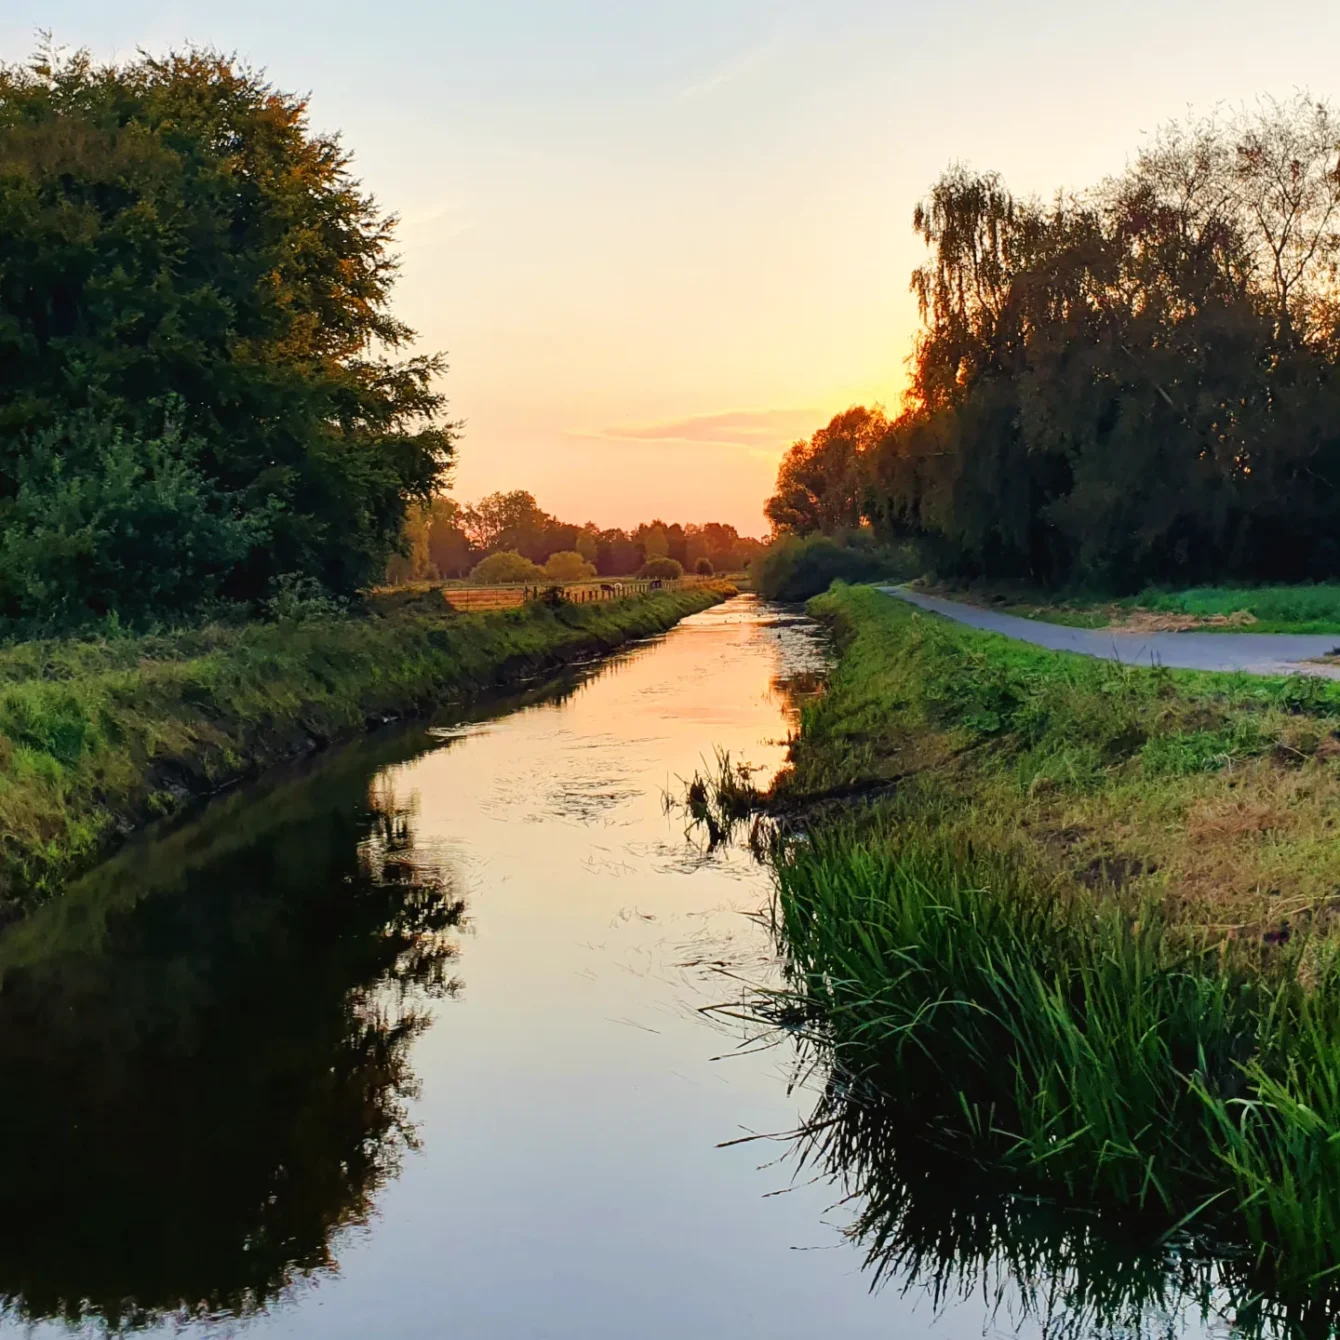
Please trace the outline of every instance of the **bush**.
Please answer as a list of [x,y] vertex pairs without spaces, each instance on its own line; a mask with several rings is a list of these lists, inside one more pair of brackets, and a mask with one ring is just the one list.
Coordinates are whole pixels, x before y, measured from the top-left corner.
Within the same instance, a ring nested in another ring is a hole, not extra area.
[[920,573],[919,553],[911,546],[892,549],[878,547],[861,531],[839,539],[821,534],[781,537],[750,564],[755,589],[769,600],[802,601],[826,591],[833,581],[861,582],[879,579],[906,580]]
[[559,551],[549,556],[544,566],[544,574],[550,580],[556,582],[573,582],[586,580],[596,575],[596,568],[577,551]]
[[239,517],[239,500],[206,478],[197,464],[203,448],[170,425],[156,438],[142,439],[82,412],[49,431],[35,434],[16,457],[16,493],[0,507],[0,612],[19,628],[69,629],[106,619],[133,626],[194,610],[216,598],[231,568],[267,541],[277,506],[271,505]]
[[709,576],[713,575],[714,571],[713,565],[710,559],[704,556],[697,559],[694,565],[694,572],[698,575],[705,576]]
[[646,561],[642,566],[638,574],[640,578],[657,579],[677,579],[683,575],[683,567],[678,561],[667,557],[657,556]]
[[473,568],[470,574],[472,580],[482,584],[537,583],[546,580],[545,570],[515,551],[502,551],[488,555]]

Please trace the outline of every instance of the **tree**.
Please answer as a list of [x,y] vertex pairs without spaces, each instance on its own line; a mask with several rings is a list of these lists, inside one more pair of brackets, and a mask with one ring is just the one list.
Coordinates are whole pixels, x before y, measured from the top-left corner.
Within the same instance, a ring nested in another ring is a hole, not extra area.
[[479,562],[470,573],[471,579],[481,584],[513,584],[545,581],[545,571],[516,551],[498,551],[489,555]]
[[644,563],[639,571],[638,575],[643,578],[654,579],[677,579],[683,575],[683,568],[676,560],[662,556],[653,556]]
[[428,554],[431,565],[442,578],[463,576],[471,568],[471,552],[469,540],[462,526],[462,508],[454,500],[439,496],[431,504],[427,540]]
[[641,542],[646,560],[668,557],[670,544],[667,527],[658,520],[647,526],[640,527],[634,538]]
[[577,537],[575,546],[576,550],[584,559],[593,564],[596,562],[599,550],[599,532],[593,524],[589,522],[581,529]]
[[596,570],[594,565],[586,561],[578,551],[559,551],[549,556],[544,565],[544,574],[551,581],[562,583],[583,581],[596,576]]
[[478,549],[486,551],[509,546],[507,542],[522,534],[546,527],[551,518],[539,508],[533,495],[523,489],[509,492],[496,492],[480,499],[478,503],[464,509],[461,516],[463,526],[473,545]]
[[889,424],[879,408],[853,407],[835,417],[807,441],[798,441],[789,449],[779,469],[776,492],[764,508],[776,531],[803,535],[818,531],[829,533],[861,524],[865,484],[863,469],[866,456],[886,433]]
[[1309,579],[1340,571],[1340,194],[1340,122],[1328,107],[1302,95],[1288,103],[1265,102],[1230,118],[1186,122],[1159,130],[1123,174],[1084,194],[1058,196],[1049,204],[1014,198],[997,175],[950,168],[913,215],[929,257],[912,274],[922,320],[904,412],[865,441],[836,421],[786,454],[767,513],[780,534],[837,533],[864,519],[883,540],[916,538],[937,570],[965,577],[1016,577],[1051,586],[1079,583],[1123,592],[1153,582]]
[[[86,412],[140,440],[199,444],[194,468],[243,515],[267,518],[244,554],[230,561],[222,593],[254,601],[280,573],[306,573],[347,592],[380,573],[400,534],[409,500],[429,501],[452,459],[456,434],[433,383],[444,367],[439,357],[404,357],[414,333],[390,314],[393,222],[359,186],[338,140],[311,131],[304,101],[274,89],[255,72],[204,50],[101,66],[82,53],[66,58],[42,50],[27,66],[0,65],[0,502],[14,498],[37,437]],[[173,414],[181,419],[178,438],[165,432]]]

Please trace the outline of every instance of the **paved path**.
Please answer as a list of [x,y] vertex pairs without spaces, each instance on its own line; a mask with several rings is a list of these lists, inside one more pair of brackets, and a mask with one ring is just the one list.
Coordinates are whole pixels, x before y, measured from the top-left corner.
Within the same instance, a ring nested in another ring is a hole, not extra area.
[[1264,675],[1312,674],[1340,679],[1340,667],[1307,663],[1340,647],[1340,634],[1276,634],[1165,632],[1143,633],[1101,629],[1081,629],[1018,617],[897,587],[880,587],[889,595],[970,626],[1059,651],[1067,651],[1134,665],[1160,664],[1173,668],[1241,672]]

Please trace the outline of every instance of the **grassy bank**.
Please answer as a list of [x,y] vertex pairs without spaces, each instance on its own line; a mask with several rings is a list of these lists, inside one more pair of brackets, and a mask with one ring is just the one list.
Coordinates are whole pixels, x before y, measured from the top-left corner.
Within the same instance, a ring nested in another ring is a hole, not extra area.
[[1239,940],[1328,918],[1340,877],[1340,845],[1335,841],[1340,798],[1340,685],[1316,678],[1273,679],[1135,668],[1043,650],[927,615],[868,588],[838,588],[810,605],[833,629],[842,655],[825,697],[807,711],[794,765],[782,785],[782,800],[803,807],[828,797],[879,796],[882,811],[907,831],[1006,853],[1044,887],[1132,893],[1161,902],[1175,919]]
[[357,615],[282,620],[153,637],[23,643],[0,650],[0,906],[8,916],[49,894],[145,822],[180,811],[193,799],[390,718],[485,692],[666,629],[684,616],[722,600],[732,589],[722,585],[589,605],[532,606],[487,616],[454,613],[435,592],[373,600]]
[[778,810],[802,816],[805,837],[777,847],[778,917],[798,1007],[829,1047],[844,1084],[891,1098],[941,1146],[1012,1178],[1020,1189],[1070,1203],[1115,1206],[1234,1243],[1263,1289],[1324,1293],[1340,1247],[1340,968],[1328,936],[1339,886],[1340,694],[1333,685],[1141,671],[1038,651],[924,615],[865,588],[838,588],[810,606],[832,625],[841,655],[826,696],[805,711],[792,769],[773,797]]

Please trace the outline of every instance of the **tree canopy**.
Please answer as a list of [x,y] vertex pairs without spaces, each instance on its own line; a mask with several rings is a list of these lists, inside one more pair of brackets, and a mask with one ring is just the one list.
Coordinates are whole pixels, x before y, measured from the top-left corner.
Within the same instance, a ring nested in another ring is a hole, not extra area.
[[[304,101],[274,89],[256,72],[210,51],[188,51],[109,65],[43,50],[26,65],[0,65],[0,525],[19,526],[34,544],[65,535],[62,500],[43,513],[31,463],[43,442],[92,420],[138,458],[142,487],[161,491],[159,460],[170,475],[187,467],[204,512],[238,523],[228,542],[184,550],[176,533],[160,536],[157,551],[186,575],[173,602],[184,599],[194,577],[226,597],[255,601],[280,574],[301,573],[347,593],[379,573],[399,540],[408,499],[429,500],[451,461],[455,434],[435,385],[441,358],[406,355],[414,334],[391,314],[393,220],[360,188],[338,139],[311,130]],[[0,610],[12,618],[35,614],[26,586],[0,571]],[[105,590],[87,595],[91,615],[118,611],[123,592]]]
[[1013,196],[997,174],[952,167],[916,209],[912,220],[929,253],[911,279],[922,317],[904,410],[891,424],[864,410],[851,410],[787,455],[768,512],[778,530],[802,535],[868,524],[882,538],[918,537],[944,571],[1128,589],[1150,582],[1310,579],[1340,572],[1340,122],[1328,106],[1301,95],[1287,102],[1264,101],[1229,118],[1173,124],[1152,137],[1125,172],[1084,193],[1043,202]]
[[[735,527],[724,523],[668,524],[659,518],[628,530],[567,523],[544,511],[528,491],[519,490],[491,494],[468,506],[440,496],[430,504],[412,507],[406,520],[403,551],[392,559],[385,576],[394,583],[472,576],[476,565],[489,554],[515,552],[536,565],[546,566],[555,555],[563,555],[561,570],[575,574],[566,580],[580,580],[586,576],[625,576],[638,572],[649,558],[668,557],[686,568],[705,558],[716,572],[741,571],[763,547],[761,541],[739,534]],[[573,554],[589,565],[578,570]]]

